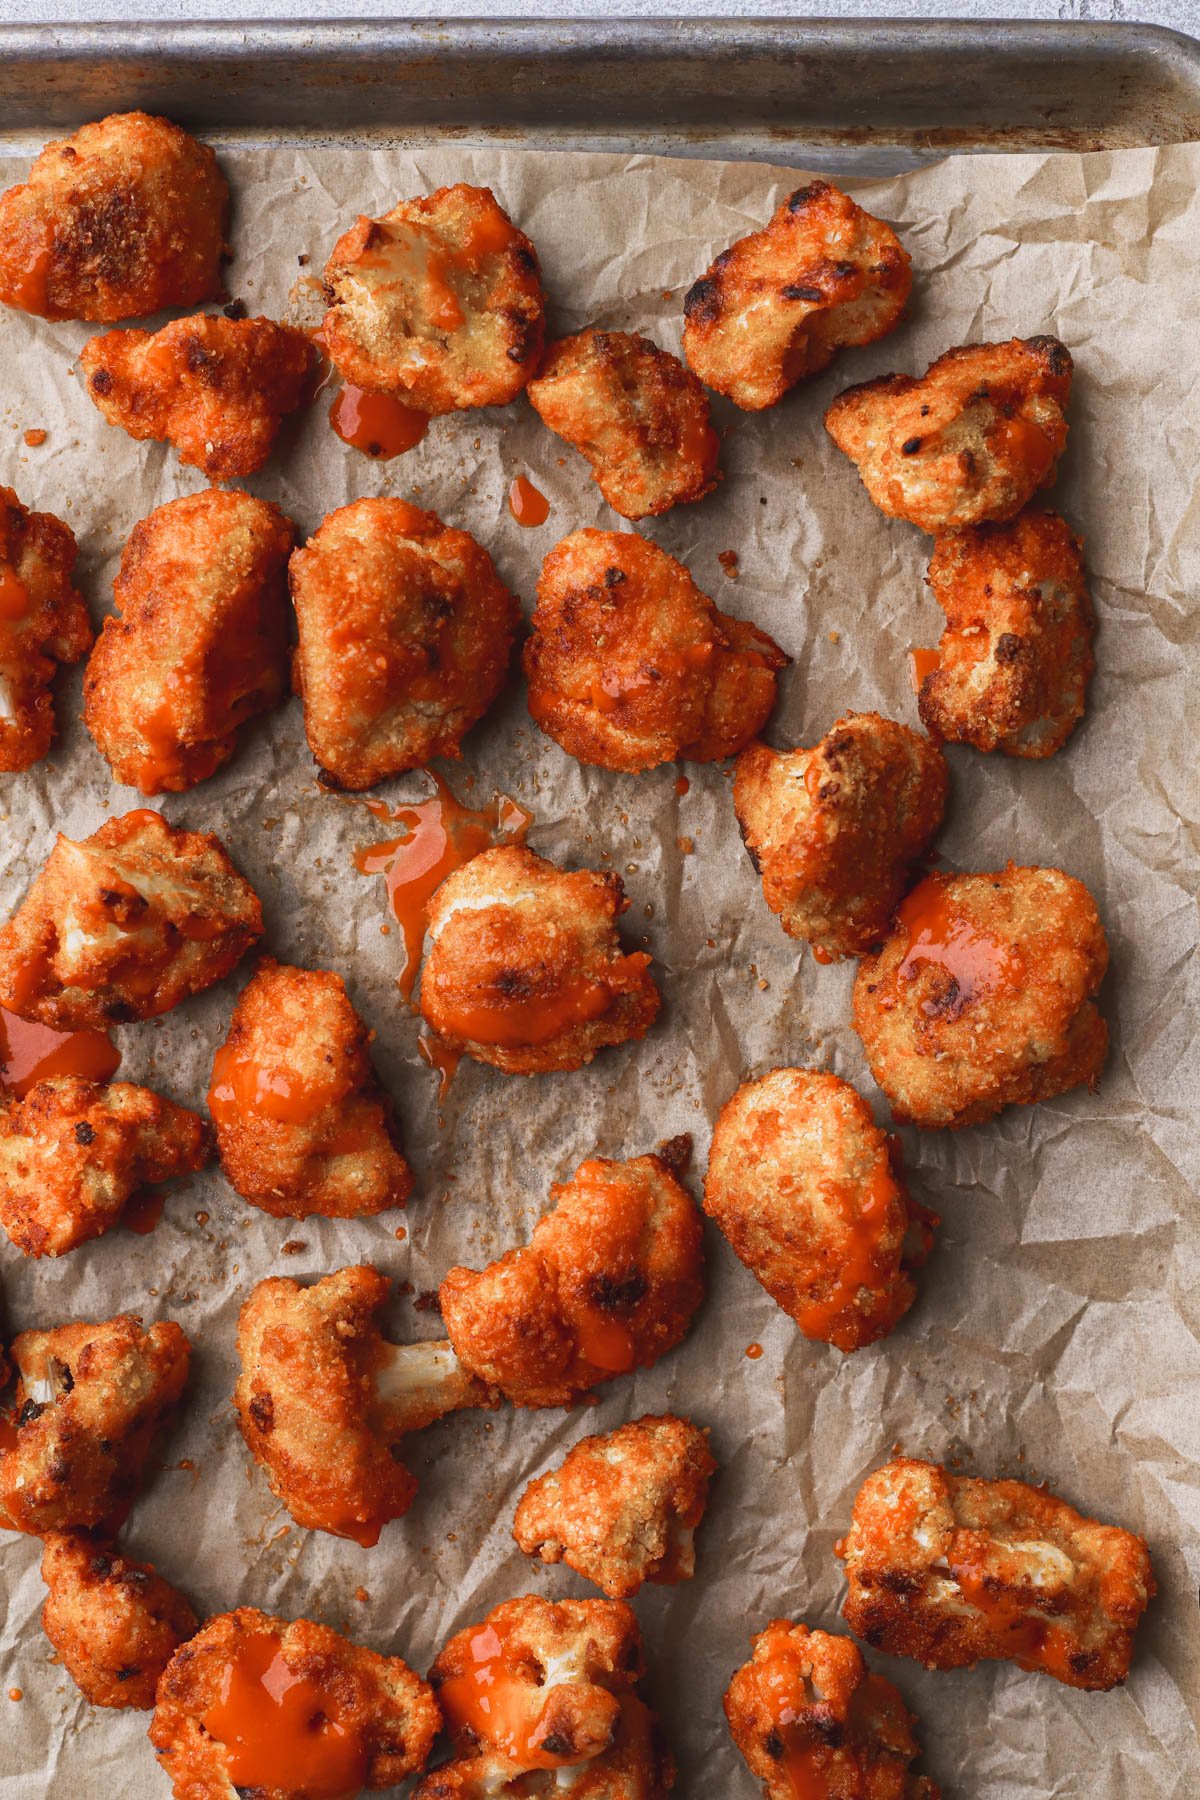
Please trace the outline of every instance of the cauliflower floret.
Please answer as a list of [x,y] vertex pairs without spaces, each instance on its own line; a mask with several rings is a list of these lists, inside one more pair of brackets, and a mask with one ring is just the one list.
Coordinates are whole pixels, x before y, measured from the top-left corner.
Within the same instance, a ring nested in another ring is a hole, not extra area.
[[197,1115],[146,1089],[120,1081],[105,1085],[70,1077],[36,1083],[21,1100],[0,1107],[0,1224],[18,1250],[31,1257],[58,1256],[107,1231],[119,1218],[126,1201],[139,1188],[200,1170],[210,1158],[208,1130]]
[[22,772],[46,755],[57,733],[52,686],[58,666],[76,662],[91,646],[93,635],[87,608],[71,579],[78,551],[70,528],[52,514],[28,511],[11,488],[0,487],[0,773]]
[[158,1680],[177,1648],[197,1630],[198,1622],[189,1602],[149,1564],[132,1561],[85,1532],[49,1533],[44,1544],[41,1572],[49,1592],[42,1613],[42,1628],[65,1668],[90,1703],[104,1707],[153,1709]]
[[935,1464],[900,1457],[871,1473],[857,1494],[850,1531],[834,1548],[844,1561],[848,1590],[842,1611],[851,1628],[873,1646],[941,1670],[969,1666],[982,1659],[1008,1659],[1079,1689],[1106,1690],[1126,1680],[1138,1621],[1156,1590],[1145,1540],[1133,1533],[1086,1518],[1053,1494],[1017,1481],[954,1476]]
[[646,1581],[672,1584],[694,1575],[694,1534],[703,1516],[710,1480],[716,1469],[706,1433],[688,1420],[669,1415],[643,1417],[604,1435],[586,1437],[571,1449],[561,1466],[529,1484],[516,1510],[513,1535],[521,1550],[549,1564],[563,1561],[615,1599],[632,1597]]
[[553,1207],[535,1226],[528,1246],[512,1250],[482,1271],[453,1267],[440,1285],[439,1300],[447,1334],[462,1364],[518,1406],[570,1406],[597,1383],[653,1364],[681,1341],[703,1296],[702,1226],[696,1206],[660,1156],[645,1155],[624,1163],[598,1158],[583,1162],[569,1182],[552,1186]]

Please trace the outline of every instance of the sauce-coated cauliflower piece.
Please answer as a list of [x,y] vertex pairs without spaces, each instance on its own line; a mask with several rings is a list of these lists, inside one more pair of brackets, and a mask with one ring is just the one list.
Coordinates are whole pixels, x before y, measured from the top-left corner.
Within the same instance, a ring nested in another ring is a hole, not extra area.
[[585,1438],[572,1448],[560,1466],[529,1484],[516,1510],[513,1535],[521,1550],[549,1564],[563,1561],[615,1599],[629,1598],[647,1581],[670,1584],[692,1577],[695,1566],[694,1533],[702,1518],[715,1465],[706,1432],[685,1419],[669,1415],[644,1417],[605,1434]]
[[888,333],[897,324],[911,289],[911,261],[889,225],[869,214],[829,182],[816,181],[785,198],[766,227],[739,240],[722,253],[686,295],[683,347],[688,364],[701,381],[750,412],[774,406],[797,381],[823,370],[841,347],[867,345]]
[[32,512],[22,505],[13,489],[0,486],[0,773],[23,772],[46,755],[57,733],[52,685],[59,666],[77,662],[91,646],[93,635],[87,607],[71,580],[78,549],[70,528],[51,513]]
[[1010,863],[1002,872],[930,875],[908,894],[880,951],[861,960],[854,988],[854,1020],[873,1074],[899,1123],[955,1128],[985,1121],[1010,1104],[1026,1104],[1054,1097],[1084,1082],[1095,1089],[1107,1050],[1107,1028],[1094,999],[1109,963],[1107,943],[1094,901],[1084,884],[1055,869],[1023,868]]
[[82,1531],[49,1534],[45,1541],[40,1573],[49,1591],[42,1613],[43,1630],[65,1668],[90,1703],[111,1708],[153,1709],[158,1680],[177,1648],[197,1630],[198,1622],[189,1602],[149,1564],[132,1561],[104,1542]]
[[1136,1625],[1156,1589],[1145,1540],[1131,1532],[1086,1518],[1053,1494],[1018,1481],[954,1476],[935,1464],[900,1457],[873,1472],[858,1491],[850,1531],[834,1548],[844,1561],[848,1591],[842,1610],[851,1628],[870,1645],[941,1670],[969,1666],[982,1659],[1008,1659],[1079,1689],[1105,1690],[1125,1681],[1132,1657]]
[[857,955],[882,938],[915,864],[925,853],[942,822],[947,792],[946,763],[938,745],[922,734],[875,714],[850,713],[839,719],[815,746],[781,753],[757,742],[745,748],[736,761],[733,800],[745,845],[762,878],[765,899],[789,936],[808,941],[820,962]]
[[172,827],[158,813],[143,809],[110,819],[82,842],[61,835],[16,913],[0,931],[0,1004],[22,1017],[67,1030],[149,1019],[226,977],[263,930],[258,897],[234,867],[216,836]]
[[658,1156],[645,1155],[624,1163],[596,1158],[583,1162],[568,1183],[552,1186],[553,1207],[536,1225],[528,1245],[511,1251],[481,1271],[452,1267],[440,1286],[439,1299],[445,1329],[462,1364],[518,1406],[542,1407],[571,1405],[597,1383],[654,1363],[681,1341],[704,1294],[701,1216],[688,1193]]

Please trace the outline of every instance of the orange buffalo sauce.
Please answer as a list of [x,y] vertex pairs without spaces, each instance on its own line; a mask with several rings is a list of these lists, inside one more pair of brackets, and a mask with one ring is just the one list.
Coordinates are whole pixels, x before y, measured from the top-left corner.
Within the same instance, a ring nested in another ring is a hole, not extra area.
[[682,798],[689,792],[690,786],[690,779],[685,775],[680,775],[675,782],[675,792],[678,797]]
[[391,395],[368,392],[347,382],[332,402],[329,413],[330,422],[335,432],[344,442],[377,460],[389,460],[415,447],[426,435],[430,416]]
[[748,1359],[754,1361],[760,1359],[763,1355],[763,1346],[757,1342],[753,1342],[746,1347],[744,1354]]
[[0,563],[0,621],[10,622],[24,619],[30,607],[30,596],[27,588],[10,566]]
[[161,1190],[147,1189],[133,1193],[126,1203],[121,1215],[121,1223],[124,1228],[139,1235],[149,1235],[161,1221],[165,1203],[165,1196]]
[[[541,1045],[569,1030],[601,1016],[611,1004],[612,991],[605,983],[581,976],[567,977],[552,994],[517,1000],[505,994],[483,991],[473,1005],[439,1008],[440,1028],[456,1038],[507,1048]],[[651,959],[643,952],[620,959],[620,963],[645,967]]]
[[765,1634],[769,1657],[755,1665],[755,1673],[765,1711],[785,1747],[778,1766],[790,1785],[793,1800],[832,1800],[831,1777],[851,1774],[837,1751],[822,1743],[811,1725],[805,1718],[811,1661],[783,1625],[769,1627]]
[[926,678],[941,666],[941,653],[937,648],[915,647],[909,650],[909,678],[913,691],[919,694]]
[[570,1318],[577,1332],[580,1356],[586,1362],[610,1374],[627,1373],[635,1367],[637,1359],[633,1335],[624,1323],[599,1307],[579,1307]]
[[43,315],[47,308],[49,276],[53,255],[53,239],[46,237],[20,272],[6,302],[20,310]]
[[72,1076],[97,1082],[108,1081],[119,1066],[120,1055],[105,1032],[88,1029],[66,1032],[23,1019],[0,1007],[0,1086],[20,1098],[39,1082],[57,1077]]
[[829,1197],[837,1202],[844,1228],[834,1280],[825,1298],[805,1300],[800,1307],[798,1322],[804,1335],[828,1342],[844,1315],[857,1313],[856,1302],[860,1289],[878,1290],[889,1278],[880,1261],[880,1241],[887,1226],[892,1207],[900,1202],[900,1191],[885,1154],[880,1154],[869,1181],[853,1188],[848,1184],[830,1184]]
[[648,693],[662,693],[668,691],[666,684],[687,679],[689,675],[707,670],[715,654],[715,646],[710,643],[688,645],[680,651],[656,656],[653,673],[643,668],[626,669],[606,668],[598,681],[591,682],[589,696],[591,705],[598,711],[610,713]]
[[898,908],[897,923],[907,933],[909,946],[897,970],[897,977],[913,981],[922,962],[945,968],[957,984],[960,1000],[965,1004],[982,994],[1013,989],[1025,971],[1024,959],[1014,946],[990,934],[955,912],[942,876],[930,875],[916,886]]
[[573,1758],[557,1756],[541,1747],[546,1732],[541,1723],[540,1689],[514,1671],[508,1645],[492,1625],[484,1625],[470,1634],[467,1644],[471,1661],[466,1674],[447,1679],[438,1690],[438,1700],[451,1733],[472,1730],[486,1749],[494,1749],[515,1762],[521,1771],[567,1767]]
[[332,1691],[313,1678],[293,1672],[286,1663],[276,1636],[262,1632],[247,1635],[222,1671],[218,1696],[202,1717],[203,1729],[224,1747],[226,1774],[236,1787],[293,1790],[304,1793],[306,1800],[347,1800],[360,1791],[367,1777],[370,1757],[358,1727],[340,1722],[338,1701]]
[[512,515],[518,524],[530,528],[539,526],[545,522],[550,512],[549,501],[524,474],[520,474],[511,483],[508,495],[508,503]]
[[418,1053],[425,1062],[439,1073],[440,1079],[438,1091],[438,1102],[445,1100],[460,1062],[462,1053],[451,1048],[434,1037],[422,1035],[418,1040]]
[[15,1448],[18,1440],[18,1432],[15,1420],[11,1414],[0,1413],[0,1457]]
[[1046,1671],[1070,1682],[1072,1675],[1069,1656],[1079,1646],[1069,1629],[1029,1610],[1027,1601],[997,1588],[994,1576],[990,1583],[983,1565],[959,1561],[955,1558],[951,1571],[954,1581],[969,1604],[982,1614],[992,1634],[995,1655],[1014,1660],[1022,1669]]
[[353,859],[359,872],[384,876],[390,909],[402,933],[405,959],[397,982],[403,996],[410,1000],[416,979],[430,899],[446,877],[481,852],[497,844],[522,843],[533,816],[506,796],[497,796],[493,809],[473,811],[460,803],[440,776],[425,770],[436,791],[427,801],[391,809],[381,801],[365,802],[374,817],[401,825],[402,835],[359,849]]
[[296,1070],[275,1063],[265,1064],[225,1043],[215,1055],[208,1099],[210,1110],[216,1123],[226,1125],[255,1119],[294,1125],[305,1124],[347,1094],[350,1084],[344,1072],[327,1071],[316,1079],[307,1079]]

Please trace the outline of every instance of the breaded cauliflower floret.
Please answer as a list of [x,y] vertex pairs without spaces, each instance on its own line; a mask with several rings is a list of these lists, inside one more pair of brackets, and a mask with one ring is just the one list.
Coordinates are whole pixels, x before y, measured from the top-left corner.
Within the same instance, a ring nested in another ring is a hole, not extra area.
[[917,1297],[911,1271],[926,1261],[938,1219],[911,1198],[886,1135],[875,1123],[868,1105],[847,1082],[828,1072],[783,1067],[742,1086],[723,1107],[715,1125],[705,1186],[705,1207],[740,1258],[805,1335],[848,1352],[879,1340],[893,1329]]
[[179,1800],[312,1800],[316,1794],[350,1800],[363,1789],[391,1788],[424,1767],[441,1721],[430,1687],[398,1656],[385,1656],[352,1643],[328,1627],[305,1619],[286,1621],[247,1606],[211,1619],[175,1653],[160,1682],[149,1738]]
[[143,809],[107,820],[95,833],[78,843],[61,835],[13,919],[0,929],[0,1004],[23,1017],[66,1030],[149,1019],[226,977],[263,930],[261,906],[249,884],[239,875],[215,835],[173,828],[158,813]]
[[76,539],[68,526],[52,514],[28,511],[11,488],[0,487],[0,774],[24,771],[46,755],[57,733],[52,685],[58,666],[77,662],[91,646],[93,635],[87,608],[71,579],[77,555]]
[[42,1613],[42,1628],[61,1662],[88,1701],[103,1707],[153,1709],[158,1680],[177,1648],[197,1630],[198,1622],[189,1601],[148,1564],[132,1561],[85,1532],[51,1533],[45,1541],[40,1573],[49,1591]]
[[211,149],[165,119],[133,111],[86,124],[68,138],[47,143],[32,165],[27,182],[0,195],[0,302],[48,318],[109,322],[221,297],[223,289],[221,270],[228,191]]
[[679,561],[639,535],[583,529],[563,539],[545,559],[524,659],[530,710],[538,726],[579,761],[620,771],[641,771],[678,758],[710,762],[736,753],[761,729],[776,700],[777,672],[790,660],[770,637],[753,625],[720,612]]
[[123,1520],[140,1486],[156,1439],[176,1406],[188,1377],[190,1340],[175,1322],[159,1322],[143,1332],[139,1318],[127,1314],[99,1323],[78,1323],[20,1333],[10,1348],[18,1378],[15,1410],[16,1440],[0,1458],[0,1522],[35,1535],[78,1527],[114,1529]]
[[893,1683],[868,1671],[856,1645],[849,1639],[777,1618],[752,1639],[752,1658],[735,1672],[723,1699],[732,1738],[754,1777],[762,1782],[766,1800],[940,1800],[940,1789],[931,1779],[910,1773],[910,1765],[919,1755],[913,1720]]
[[429,1672],[451,1737],[452,1760],[425,1776],[413,1800],[487,1800],[493,1796],[569,1793],[573,1800],[664,1800],[674,1784],[674,1763],[662,1740],[657,1721],[636,1690],[644,1665],[640,1633],[634,1612],[620,1601],[594,1600],[553,1602],[525,1595],[496,1606],[482,1623],[459,1632],[440,1653]]
[[915,864],[925,853],[942,822],[947,792],[946,763],[938,745],[923,735],[875,714],[848,714],[838,720],[814,748],[779,753],[758,742],[747,747],[736,760],[733,802],[746,848],[762,878],[764,896],[789,936],[809,941],[819,962],[860,954],[883,936]]
[[649,954],[623,951],[615,923],[628,906],[620,876],[588,870],[566,872],[521,846],[504,846],[483,852],[446,878],[430,901],[427,954],[421,977],[420,1009],[428,1025],[449,1046],[511,1074],[575,1070],[592,1060],[598,1050],[645,1036],[659,1009],[659,993],[648,970]]
[[502,210],[491,190],[461,183],[397,205],[379,220],[362,217],[338,240],[323,273],[330,304],[321,333],[331,361],[346,380],[368,391],[392,393],[420,411],[435,415],[468,408],[508,403],[517,397],[535,371],[543,346],[544,306],[535,247]]
[[587,1437],[573,1447],[559,1467],[529,1484],[516,1510],[513,1535],[521,1550],[549,1564],[564,1561],[612,1598],[629,1598],[647,1581],[670,1584],[692,1577],[695,1566],[694,1533],[702,1518],[715,1465],[706,1432],[685,1419],[669,1415],[644,1417],[603,1435]]
[[910,260],[890,226],[869,214],[829,182],[816,181],[788,196],[765,228],[739,240],[722,253],[686,295],[683,347],[689,366],[703,382],[750,412],[776,404],[794,383],[825,368],[839,348],[871,343],[895,328],[911,290]]
[[244,492],[213,489],[166,503],[136,525],[124,549],[113,591],[117,612],[106,620],[86,668],[84,721],[117,780],[148,794],[185,790],[210,776],[233,755],[240,726],[278,703],[286,691],[288,623],[285,570],[295,528],[277,508]]
[[703,1296],[702,1221],[691,1198],[658,1155],[645,1155],[625,1163],[597,1158],[583,1162],[568,1183],[552,1186],[553,1207],[536,1225],[528,1245],[511,1251],[482,1271],[453,1267],[440,1285],[439,1298],[445,1329],[462,1364],[516,1405],[539,1408],[570,1405],[598,1383],[655,1363],[681,1341]]
[[934,534],[1014,517],[1041,487],[1051,486],[1067,436],[1065,413],[1073,370],[1071,354],[1057,338],[1044,337],[956,347],[935,361],[920,379],[893,374],[851,388],[833,400],[824,417],[832,441],[855,463],[868,494],[886,515],[902,518]]
[[700,384],[675,357],[639,334],[590,328],[550,345],[539,375],[529,384],[527,396],[547,427],[585,456],[604,499],[616,511],[631,521],[663,513],[677,504],[699,500],[717,485],[718,438],[709,421],[709,402]]
[[127,1199],[139,1188],[203,1169],[210,1155],[209,1133],[201,1118],[148,1089],[123,1082],[100,1085],[85,1079],[67,1077],[38,1082],[20,1100],[0,1107],[0,1224],[16,1248],[31,1257],[59,1256],[104,1233],[117,1222]]
[[1095,666],[1092,646],[1095,618],[1085,579],[1081,545],[1061,518],[1050,512],[1024,511],[1008,524],[981,526],[937,538],[927,580],[947,619],[934,667],[919,687],[919,709],[924,722],[939,738],[1024,758],[1048,757],[1063,745],[1083,714],[1087,684]]
[[935,1464],[901,1457],[876,1470],[863,1484],[855,1500],[851,1529],[835,1549],[844,1562],[848,1591],[842,1610],[851,1628],[873,1646],[941,1670],[969,1666],[982,1659],[1008,1659],[1079,1689],[1105,1690],[1124,1682],[1130,1667],[1137,1623],[1156,1589],[1145,1540],[1131,1532],[1086,1518],[1053,1494],[1018,1481],[954,1476]]
[[225,1043],[216,1053],[209,1095],[222,1169],[241,1197],[275,1217],[361,1217],[403,1205],[412,1187],[412,1173],[403,1156],[392,1112],[375,1078],[367,1051],[371,1036],[336,973],[285,966],[265,957],[238,999]]
[[854,989],[854,1020],[871,1069],[899,1123],[958,1128],[988,1119],[1007,1106],[1049,1099],[1084,1082],[1095,1089],[1107,1050],[1107,1028],[1094,999],[1108,965],[1108,947],[1094,901],[1084,885],[1058,870],[1010,865],[1001,872],[928,876],[908,895],[880,952],[861,961]]
[[306,737],[328,785],[358,790],[439,757],[459,757],[462,739],[496,699],[506,677],[521,609],[500,580],[489,554],[468,533],[445,527],[437,516],[391,497],[367,497],[330,513],[306,546],[292,554],[289,573],[300,638],[293,665],[294,685],[303,698]]
[[221,482],[255,473],[269,457],[284,416],[296,410],[308,395],[317,360],[316,348],[304,332],[263,317],[236,319],[199,314],[167,324],[154,333],[136,329],[116,330],[89,340],[78,357],[89,395],[108,422],[139,440],[166,440],[175,446],[182,464],[199,468],[210,481]]
[[368,1266],[339,1269],[307,1289],[284,1277],[260,1281],[242,1307],[237,1331],[241,1370],[234,1397],[243,1436],[274,1492],[301,1526],[351,1538],[367,1547],[376,1543],[383,1525],[409,1510],[417,1484],[400,1460],[403,1438],[456,1409],[492,1404],[489,1389],[463,1370],[445,1341],[396,1346],[382,1339],[376,1316],[388,1296],[389,1279]]

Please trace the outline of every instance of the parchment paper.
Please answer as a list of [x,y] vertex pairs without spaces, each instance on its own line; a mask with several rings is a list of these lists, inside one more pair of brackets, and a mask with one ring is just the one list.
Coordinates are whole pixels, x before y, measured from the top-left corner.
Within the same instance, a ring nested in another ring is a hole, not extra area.
[[[719,1698],[753,1631],[779,1613],[838,1630],[841,1577],[832,1551],[861,1478],[897,1446],[984,1474],[1039,1478],[1088,1512],[1147,1534],[1160,1584],[1125,1690],[1089,1696],[995,1663],[949,1675],[874,1656],[919,1714],[928,1768],[958,1800],[1175,1800],[1199,1793],[1200,1537],[1197,1170],[1197,674],[1200,146],[1095,154],[956,158],[899,179],[847,185],[899,228],[917,269],[912,313],[889,341],[852,355],[756,419],[720,406],[725,481],[715,496],[645,526],[727,610],[758,620],[793,656],[768,738],[810,744],[850,707],[917,721],[905,652],[938,636],[940,615],[922,586],[929,541],[876,511],[820,426],[824,404],[846,384],[892,369],[916,371],[953,343],[1056,331],[1077,358],[1070,439],[1055,501],[1085,538],[1101,626],[1087,721],[1064,753],[1038,764],[950,749],[954,793],[941,848],[953,867],[1059,864],[1093,888],[1114,952],[1102,999],[1114,1037],[1102,1085],[958,1134],[902,1133],[914,1191],[945,1220],[915,1308],[889,1340],[849,1357],[806,1342],[711,1231],[708,1302],[681,1351],[575,1411],[457,1416],[410,1443],[420,1498],[372,1551],[292,1527],[243,1448],[231,1407],[236,1313],[250,1286],[273,1271],[304,1278],[365,1259],[409,1286],[388,1324],[398,1340],[436,1334],[437,1320],[412,1304],[455,1260],[479,1263],[525,1237],[556,1180],[589,1154],[630,1155],[689,1130],[702,1172],[711,1117],[741,1079],[783,1062],[829,1066],[863,1087],[887,1119],[848,1018],[852,968],[820,968],[779,930],[737,837],[725,769],[693,766],[683,799],[672,767],[632,778],[583,769],[531,727],[518,679],[448,774],[477,805],[501,787],[536,812],[531,846],[566,863],[616,867],[628,884],[628,938],[653,950],[666,1004],[651,1036],[572,1075],[515,1080],[464,1061],[439,1118],[436,1075],[417,1058],[417,1021],[398,1001],[382,883],[354,873],[351,852],[384,832],[362,806],[318,792],[294,701],[261,725],[218,777],[161,805],[170,820],[217,831],[262,896],[275,955],[340,971],[377,1035],[377,1066],[398,1104],[420,1183],[406,1214],[357,1223],[277,1222],[248,1208],[213,1171],[173,1193],[152,1237],[116,1231],[56,1264],[0,1251],[8,1330],[137,1309],[183,1323],[197,1352],[188,1403],[124,1540],[188,1592],[202,1614],[244,1603],[323,1620],[424,1670],[447,1635],[513,1593],[593,1593],[567,1570],[540,1571],[514,1550],[510,1518],[525,1483],[585,1434],[669,1405],[710,1426],[720,1466],[692,1583],[639,1596],[655,1698],[679,1757],[681,1795],[750,1796],[755,1789],[727,1737]],[[683,291],[720,248],[761,222],[801,175],[760,165],[454,149],[415,153],[237,148],[223,152],[236,197],[230,293],[277,317],[351,217],[458,178],[489,183],[540,248],[555,328],[635,327],[676,349]],[[250,487],[280,502],[307,536],[330,508],[367,492],[406,494],[479,535],[528,607],[542,555],[578,525],[617,527],[576,455],[547,433],[527,405],[436,421],[422,447],[383,466],[344,448],[326,426],[325,397]],[[89,405],[72,364],[87,327],[1,317],[0,477],[79,533],[82,582],[99,616],[127,533],[151,507],[203,483],[163,446],[133,444]],[[165,1795],[139,1715],[89,1709],[41,1637],[37,1542],[5,1534],[0,1695],[0,1799]],[[63,688],[68,729],[49,762],[2,785],[2,908],[14,907],[60,829],[79,837],[130,806],[78,723],[78,671]],[[123,1075],[200,1106],[236,981],[157,1022],[119,1031]],[[523,531],[503,503],[515,473],[528,472],[553,503],[546,525]],[[415,776],[386,785],[392,801],[426,791]],[[741,557],[736,584],[716,561],[729,548]]]

